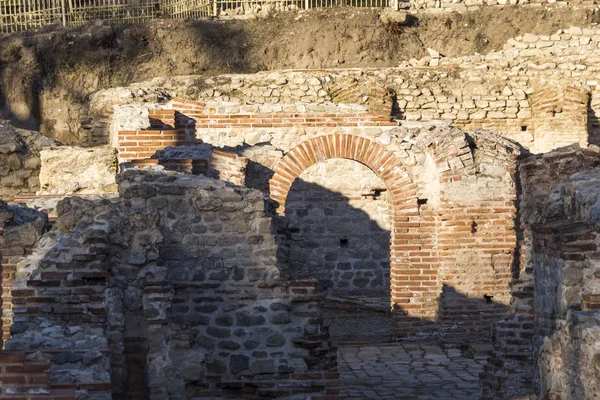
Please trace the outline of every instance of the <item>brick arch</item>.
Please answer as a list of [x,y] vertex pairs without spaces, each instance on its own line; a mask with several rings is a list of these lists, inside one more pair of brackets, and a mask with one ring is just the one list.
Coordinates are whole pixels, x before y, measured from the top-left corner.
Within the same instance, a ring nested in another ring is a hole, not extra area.
[[[420,318],[432,316],[431,304],[436,295],[435,284],[435,269],[431,267],[430,258],[434,257],[433,242],[433,229],[431,221],[422,220],[419,210],[416,187],[400,160],[383,146],[363,137],[346,134],[333,134],[310,139],[298,145],[284,156],[274,168],[274,175],[270,181],[271,198],[279,203],[277,212],[284,216],[286,200],[294,180],[305,170],[316,163],[336,158],[349,159],[359,162],[369,168],[384,181],[389,193],[388,205],[390,210],[390,269],[391,303],[393,309],[406,316],[408,320],[413,320],[416,327]],[[402,325],[400,335],[409,334],[411,323]]]
[[288,193],[295,179],[305,170],[316,163],[330,159],[337,158],[354,160],[368,167],[384,181],[390,194],[390,207],[392,212],[418,213],[416,187],[399,159],[381,145],[363,137],[345,134],[333,134],[310,139],[298,145],[284,156],[278,163],[274,169],[275,174],[270,181],[270,188],[271,198],[279,203],[278,214],[283,214]]

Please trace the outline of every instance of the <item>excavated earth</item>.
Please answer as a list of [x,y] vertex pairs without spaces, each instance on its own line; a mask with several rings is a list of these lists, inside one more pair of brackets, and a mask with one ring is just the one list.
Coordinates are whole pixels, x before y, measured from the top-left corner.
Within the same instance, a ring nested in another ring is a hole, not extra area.
[[264,18],[218,21],[156,21],[144,24],[113,27],[99,24],[78,28],[49,27],[36,31],[0,36],[0,116],[9,119],[19,127],[40,130],[44,133],[67,144],[78,144],[77,127],[54,129],[52,108],[67,108],[72,121],[84,115],[89,95],[98,90],[162,76],[197,74],[243,73],[291,68],[308,69],[339,67],[387,67],[397,65],[400,61],[423,57],[430,47],[449,57],[496,51],[509,39],[525,33],[550,34],[562,28],[594,24],[599,18],[598,12],[590,8],[570,9],[566,12],[564,8],[507,6],[503,7],[488,7],[471,13],[425,14],[414,16],[401,25],[382,22],[378,10],[337,9],[290,12]]

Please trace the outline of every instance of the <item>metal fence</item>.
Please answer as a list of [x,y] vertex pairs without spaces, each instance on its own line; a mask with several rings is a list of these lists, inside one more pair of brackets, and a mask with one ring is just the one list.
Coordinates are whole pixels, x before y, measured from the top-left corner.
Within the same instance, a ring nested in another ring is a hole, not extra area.
[[291,7],[304,9],[342,6],[359,7],[383,7],[392,6],[399,0],[0,0],[0,33],[7,33],[22,31],[47,25],[58,24],[65,26],[80,26],[97,20],[101,20],[111,24],[132,23],[161,18],[172,19],[200,19],[218,15],[222,12],[237,10],[245,11],[267,6],[276,6],[282,8]]

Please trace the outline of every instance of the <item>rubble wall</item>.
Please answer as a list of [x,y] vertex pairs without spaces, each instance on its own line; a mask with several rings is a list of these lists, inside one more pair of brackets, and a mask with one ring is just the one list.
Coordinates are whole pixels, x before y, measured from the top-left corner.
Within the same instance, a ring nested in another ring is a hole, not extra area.
[[[569,307],[561,300],[568,291],[570,298],[575,297],[576,308],[581,306],[581,288],[577,282],[569,291],[562,283],[564,273],[568,271],[566,263],[576,262],[568,259],[583,257],[595,248],[594,241],[589,232],[590,227],[572,207],[566,215],[562,210],[563,195],[560,188],[575,174],[580,171],[585,174],[600,166],[600,159],[596,151],[571,146],[542,155],[525,158],[519,165],[520,190],[519,211],[519,248],[520,262],[511,286],[512,305],[508,318],[498,323],[493,332],[494,353],[482,376],[484,399],[503,398],[534,393],[541,394],[539,375],[536,371],[539,360],[539,347],[565,319]],[[594,192],[593,184],[589,189],[590,193]],[[551,228],[556,221],[556,229]]]
[[[377,120],[373,116],[388,117],[400,121],[421,121],[444,120],[464,129],[487,128],[518,142],[535,154],[575,143],[582,146],[599,141],[597,86],[599,79],[596,55],[600,41],[598,29],[573,27],[548,35],[525,34],[509,40],[502,50],[486,54],[452,58],[445,57],[432,49],[429,56],[404,62],[397,68],[358,70],[282,71],[245,75],[223,75],[209,78],[194,76],[159,78],[122,88],[99,91],[91,97],[91,109],[98,114],[89,118],[96,139],[117,147],[115,130],[124,130],[122,125],[113,121],[114,106],[124,103],[155,103],[159,92],[164,105],[155,107],[145,104],[145,112],[160,119],[167,108],[176,110],[179,117],[189,116],[196,125],[187,127],[199,137],[211,138],[211,142],[226,142],[246,126],[256,128],[255,140],[286,127],[304,129],[317,126],[325,129],[357,123],[363,126],[383,126],[391,119]],[[176,100],[171,106],[168,101],[179,96],[199,103],[200,108],[184,107]],[[131,144],[141,152],[144,145]]]
[[599,329],[598,311],[594,300],[600,293],[600,267],[598,263],[598,195],[600,187],[600,171],[596,169],[582,171],[570,176],[550,194],[544,214],[544,221],[534,228],[534,240],[533,257],[535,285],[535,325],[533,343],[537,369],[533,386],[539,394],[548,398],[594,398],[600,396],[600,387],[597,380],[597,362],[600,357],[597,341],[593,336]]
[[7,201],[13,200],[15,196],[36,194],[35,193],[40,187],[39,177],[41,164],[40,155],[40,151],[46,147],[59,145],[55,141],[44,136],[38,132],[17,129],[7,122],[0,121],[0,138],[2,144],[0,148],[0,199]]
[[10,321],[12,334],[5,349],[33,354],[49,362],[49,385],[95,398],[163,398],[283,396],[317,397],[337,393],[337,377],[335,355],[328,343],[328,334],[320,318],[319,297],[314,294],[314,281],[285,282],[280,280],[270,219],[264,217],[264,199],[259,192],[202,177],[128,171],[120,176],[119,188],[121,200],[90,201],[79,198],[68,198],[59,203],[55,228],[43,237],[31,255],[20,261],[16,281],[12,283],[14,315]]

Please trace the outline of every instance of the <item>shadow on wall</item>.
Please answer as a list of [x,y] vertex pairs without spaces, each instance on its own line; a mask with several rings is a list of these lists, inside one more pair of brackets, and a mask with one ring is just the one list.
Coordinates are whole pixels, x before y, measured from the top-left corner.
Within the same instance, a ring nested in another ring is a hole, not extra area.
[[[319,291],[327,297],[326,308],[335,318],[329,320],[334,338],[355,339],[392,338],[395,330],[392,318],[402,319],[402,303],[390,314],[390,238],[387,217],[387,190],[382,182],[370,181],[364,185],[353,170],[352,164],[363,165],[353,160],[341,160],[332,165],[317,163],[325,167],[301,177],[311,180],[316,177],[319,184],[297,178],[292,185],[287,201],[285,217],[275,216],[272,231],[278,242],[278,268],[285,279],[317,279]],[[493,299],[497,277],[493,266],[489,266],[485,253],[470,249],[455,254],[456,261],[448,260],[440,267],[437,278],[433,277],[435,315],[426,321],[413,316],[416,326],[434,326],[432,330],[443,341],[489,340],[491,326],[506,316],[508,310],[502,298]],[[261,190],[267,197],[273,170],[259,162],[253,161],[248,164],[246,171],[246,186]],[[224,147],[225,151],[261,160],[260,154],[272,153],[269,142],[252,145],[245,144],[234,147]],[[491,262],[496,263],[510,262],[514,269],[519,266],[507,255]],[[272,202],[266,202],[266,213],[272,215]],[[360,320],[364,330],[357,329],[355,322]],[[413,293],[421,289],[415,283]],[[269,166],[269,158],[262,161]]]
[[[385,188],[366,191],[337,191],[297,178],[293,184],[286,202],[285,217],[275,217],[274,224],[279,246],[278,265],[284,279],[316,279],[318,283],[317,289],[326,296],[324,315],[334,342],[381,342],[395,339],[395,320],[401,318],[405,313],[401,306],[390,310],[390,239],[387,194]],[[444,277],[438,277],[439,292],[437,317],[433,320],[422,320],[419,324],[435,324],[439,340],[449,342],[489,341],[493,324],[503,319],[509,310],[508,306],[493,300],[493,292],[482,296],[480,288],[474,288],[478,293],[475,297],[464,288],[440,280]],[[465,273],[476,273],[476,263],[464,266]]]
[[588,123],[587,127],[588,131],[588,144],[600,145],[600,121],[595,111],[592,107],[591,103],[592,99],[590,95],[588,106],[588,119],[587,123]]
[[287,279],[318,279],[318,291],[326,295],[324,318],[330,329],[332,340],[337,343],[348,342],[379,342],[392,340],[394,328],[390,310],[390,238],[386,192],[356,189],[340,193],[297,178],[293,185],[287,200],[285,219],[279,219],[284,224],[277,229],[280,247],[278,254],[280,269]]
[[443,282],[442,289],[438,302],[438,321],[440,332],[440,340],[447,342],[490,341],[491,337],[493,324],[503,319],[510,309],[510,307],[500,303],[493,301],[493,295],[485,295],[481,298],[477,298],[469,297],[468,294],[462,293],[452,286]]
[[331,296],[339,297],[356,296],[383,298],[389,307],[390,251],[390,239],[386,193],[378,191],[376,195],[366,190],[343,194],[297,178],[292,187],[286,205],[286,226],[277,233],[284,235],[286,249],[282,251],[284,263],[281,269],[284,275],[291,279],[301,279],[316,278],[319,282],[319,288]]

